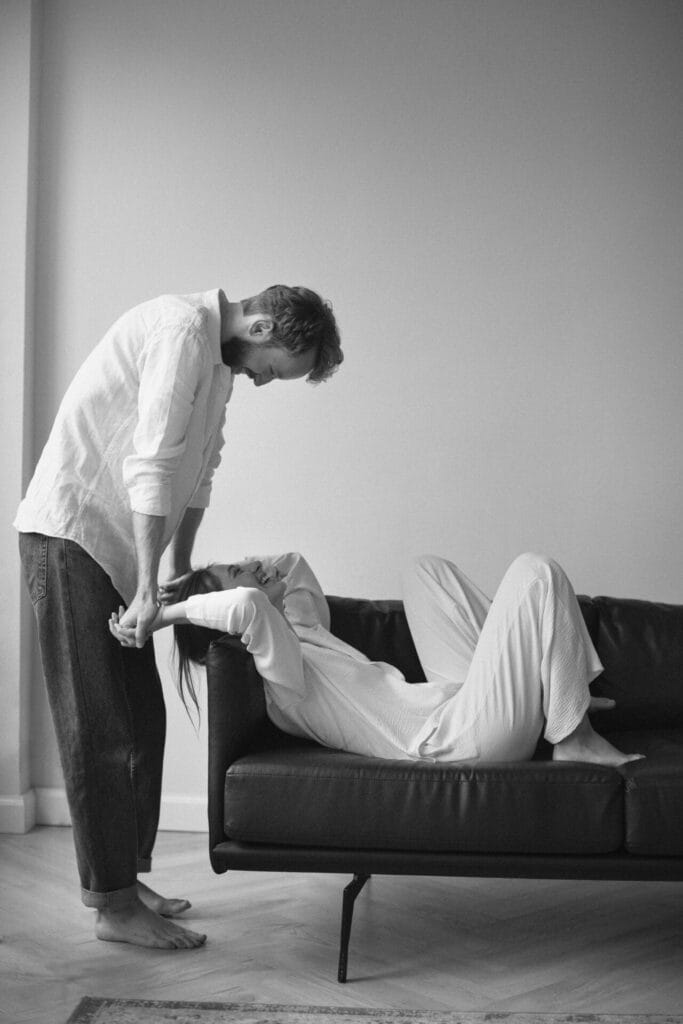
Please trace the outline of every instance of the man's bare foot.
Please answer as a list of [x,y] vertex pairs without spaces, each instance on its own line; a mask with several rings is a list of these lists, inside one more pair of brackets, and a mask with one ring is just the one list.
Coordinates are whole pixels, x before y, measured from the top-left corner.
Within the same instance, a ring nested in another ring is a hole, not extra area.
[[146,906],[139,899],[121,910],[102,909],[97,911],[96,936],[103,941],[124,942],[139,946],[164,949],[192,949],[203,945],[206,940],[206,935],[194,932],[162,917]]
[[555,745],[553,751],[553,760],[560,761],[586,762],[611,766],[617,766],[643,758],[642,754],[627,754],[619,750],[603,737],[594,731],[585,714],[583,719],[575,731]]
[[164,898],[138,879],[137,886],[138,896],[143,903],[149,908],[158,914],[165,917],[173,917],[187,910],[191,907],[191,903],[187,899],[173,898]]

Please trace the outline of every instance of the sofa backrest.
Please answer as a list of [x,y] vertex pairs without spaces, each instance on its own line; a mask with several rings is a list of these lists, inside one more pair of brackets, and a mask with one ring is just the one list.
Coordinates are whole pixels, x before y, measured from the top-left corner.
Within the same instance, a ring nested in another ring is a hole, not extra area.
[[[615,710],[595,716],[595,726],[603,732],[653,727],[683,728],[683,606],[637,600],[606,597],[592,598],[580,595],[579,603],[589,631],[605,670],[590,688],[593,695],[612,697],[617,703]],[[385,661],[398,667],[410,682],[424,681],[424,673],[414,646],[401,601],[327,597],[332,619],[331,631],[372,659]]]
[[340,597],[327,597],[331,615],[331,633],[363,652],[372,661],[384,661],[399,668],[409,682],[423,681],[425,677],[407,623],[401,600],[371,600]]
[[616,709],[596,719],[596,728],[620,730],[654,727],[677,729],[683,728],[683,606],[638,600],[596,596],[591,601],[597,613],[598,627],[595,645],[605,671],[592,688],[593,694],[608,696],[616,700]]

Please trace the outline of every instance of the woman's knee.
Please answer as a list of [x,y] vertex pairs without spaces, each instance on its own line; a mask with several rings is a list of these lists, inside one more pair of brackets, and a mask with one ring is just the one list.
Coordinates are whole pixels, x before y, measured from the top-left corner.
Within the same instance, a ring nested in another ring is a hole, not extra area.
[[406,567],[407,571],[411,571],[417,574],[426,574],[433,575],[438,567],[443,561],[441,557],[431,554],[421,554],[413,557]]
[[448,564],[444,558],[430,554],[426,554],[413,557],[404,567],[402,573],[402,581],[404,589],[411,584],[417,584],[421,586],[439,583],[442,577],[444,567]]
[[564,576],[564,572],[557,562],[543,554],[529,551],[521,554],[511,563],[509,571],[517,575],[532,579],[552,580]]

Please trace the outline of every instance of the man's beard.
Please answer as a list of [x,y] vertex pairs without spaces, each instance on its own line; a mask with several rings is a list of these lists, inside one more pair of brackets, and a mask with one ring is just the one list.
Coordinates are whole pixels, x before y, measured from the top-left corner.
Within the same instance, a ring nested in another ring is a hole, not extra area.
[[250,350],[249,342],[243,340],[238,337],[234,336],[222,342],[221,347],[221,351],[223,363],[231,368],[235,372],[239,372],[244,368],[243,364]]

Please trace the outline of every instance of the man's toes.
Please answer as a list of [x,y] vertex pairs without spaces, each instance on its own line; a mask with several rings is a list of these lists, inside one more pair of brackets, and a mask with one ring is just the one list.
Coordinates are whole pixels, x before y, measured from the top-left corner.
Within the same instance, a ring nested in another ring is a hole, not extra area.
[[191,908],[191,902],[185,899],[169,899],[164,901],[164,903],[160,912],[163,916],[175,916],[186,911]]
[[195,932],[191,930],[176,926],[173,936],[178,948],[194,948],[203,944],[206,940],[206,936]]

